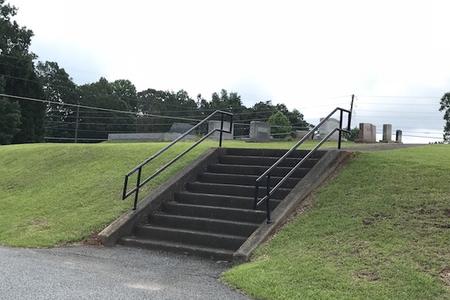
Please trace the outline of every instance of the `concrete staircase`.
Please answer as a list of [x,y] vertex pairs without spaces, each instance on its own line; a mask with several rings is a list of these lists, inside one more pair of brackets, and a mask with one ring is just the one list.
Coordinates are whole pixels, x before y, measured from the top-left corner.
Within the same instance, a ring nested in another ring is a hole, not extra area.
[[[159,249],[193,254],[225,260],[232,260],[233,254],[266,219],[265,204],[254,211],[253,207],[255,179],[287,151],[285,150],[257,149],[223,149],[222,153],[201,172],[197,175],[196,179],[188,182],[183,190],[176,192],[172,198],[162,202],[160,209],[150,214],[146,220],[134,226],[132,234],[121,238],[118,242],[124,245],[155,249]],[[325,152],[319,151],[300,168],[294,174],[272,197],[270,203],[272,210],[288,195],[293,188],[309,171]],[[271,186],[275,185],[308,151],[296,151],[274,171]],[[265,187],[261,186],[259,190],[261,196],[265,195]]]

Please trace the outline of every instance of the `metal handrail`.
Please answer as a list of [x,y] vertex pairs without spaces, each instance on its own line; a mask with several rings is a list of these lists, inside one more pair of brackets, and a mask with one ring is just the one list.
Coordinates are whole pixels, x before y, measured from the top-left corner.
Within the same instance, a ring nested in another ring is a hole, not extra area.
[[[123,191],[122,196],[122,200],[124,200],[134,193],[135,194],[134,201],[133,210],[136,210],[140,188],[151,180],[157,176],[183,156],[214,133],[219,131],[219,147],[222,147],[223,133],[232,133],[233,119],[233,113],[217,110],[178,137],[169,144],[150,157],[145,160],[125,175]],[[209,132],[204,136],[188,148],[179,154],[173,159],[141,182],[142,169],[143,167],[166,151],[179,141],[217,114],[221,114],[221,124],[220,129],[215,129]],[[137,172],[136,186],[131,191],[127,191],[129,177]],[[226,115],[230,117],[229,130],[224,130],[224,116]]]
[[[336,108],[312,129],[299,141],[262,174],[256,179],[255,183],[254,206],[255,210],[262,202],[266,202],[267,223],[271,223],[270,204],[270,198],[293,173],[310,157],[319,149],[322,144],[326,141],[337,131],[339,131],[338,144],[338,149],[341,149],[342,136],[342,132],[350,133],[353,105],[353,97],[350,111],[339,107]],[[313,134],[338,111],[340,112],[340,116],[339,127],[335,128],[329,133],[311,150],[299,161],[271,190],[270,183],[271,172],[293,152]],[[266,177],[266,194],[262,199],[258,200],[260,182]],[[348,117],[347,130],[343,129],[343,114],[344,112],[348,113]]]

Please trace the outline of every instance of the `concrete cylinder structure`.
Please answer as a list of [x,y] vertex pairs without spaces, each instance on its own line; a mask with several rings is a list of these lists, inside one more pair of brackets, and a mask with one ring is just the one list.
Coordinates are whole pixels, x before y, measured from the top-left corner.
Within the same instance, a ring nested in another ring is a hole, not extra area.
[[383,137],[382,142],[387,143],[393,142],[392,141],[392,124],[383,124]]
[[402,130],[396,130],[396,143],[402,143]]

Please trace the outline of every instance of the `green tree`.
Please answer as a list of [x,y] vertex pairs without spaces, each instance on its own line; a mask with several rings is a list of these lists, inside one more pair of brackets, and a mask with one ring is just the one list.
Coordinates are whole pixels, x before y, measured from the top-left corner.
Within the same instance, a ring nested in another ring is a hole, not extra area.
[[292,128],[291,124],[289,120],[282,112],[278,111],[277,111],[269,118],[268,123],[272,126],[271,129],[271,134],[275,136],[277,138],[282,138],[287,136],[291,133],[292,129]]
[[[108,133],[119,132],[129,132],[135,130],[136,116],[133,114],[82,108],[79,114],[79,135],[80,139],[107,139]],[[79,87],[80,97],[80,105],[89,106],[114,110],[121,111],[131,111],[126,99],[120,97],[114,89],[114,85],[104,78],[100,78],[98,82],[83,85]]]
[[[0,31],[1,35],[0,42],[0,90],[2,93],[33,98],[41,98],[43,94],[42,88],[35,71],[35,67],[33,61],[36,57],[29,49],[33,32],[25,27],[21,27],[11,18],[16,15],[17,9],[9,4],[5,4],[5,0],[0,0]],[[44,133],[44,127],[43,123],[45,115],[45,105],[42,103],[22,100],[20,101],[8,99],[3,99],[0,103],[0,119],[5,119],[20,116],[20,122],[10,122],[7,127],[0,125],[0,133],[6,137],[10,137],[12,132],[14,132],[14,137],[3,139],[3,143],[16,143],[35,142],[42,141]]]
[[234,113],[239,113],[243,112],[246,108],[242,103],[241,97],[235,92],[228,93],[228,90],[223,89],[218,93],[214,92],[211,97],[211,101],[207,101],[203,99],[200,104],[200,110],[208,111],[210,112],[213,110],[221,110],[228,111]]
[[128,108],[132,111],[137,112],[138,110],[137,90],[133,83],[129,80],[119,79],[120,80],[116,80],[110,84],[112,88],[112,94],[116,96],[127,104]]
[[444,115],[443,118],[446,122],[444,126],[444,131],[443,135],[444,141],[450,141],[450,92],[448,92],[441,98],[439,111],[444,111]]
[[68,138],[72,138],[74,134],[76,109],[75,107],[63,105],[61,104],[78,104],[80,97],[78,89],[76,85],[65,70],[59,66],[56,62],[51,62],[47,61],[38,63],[36,69],[38,77],[43,87],[44,98],[54,103],[47,104],[45,121],[46,125],[45,130],[46,136]]
[[10,144],[12,141],[15,134],[19,131],[20,121],[20,108],[18,103],[9,101],[9,100],[0,98],[0,144]]
[[359,132],[360,131],[358,127],[354,127],[354,128],[350,130],[350,133],[344,132],[344,137],[349,141],[354,141],[358,138]]

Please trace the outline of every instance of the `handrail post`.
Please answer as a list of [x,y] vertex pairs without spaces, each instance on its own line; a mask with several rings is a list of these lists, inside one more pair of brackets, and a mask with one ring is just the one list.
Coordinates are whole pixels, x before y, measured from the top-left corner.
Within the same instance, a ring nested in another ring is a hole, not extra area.
[[267,220],[267,224],[270,224],[271,222],[270,204],[270,172],[267,176],[266,189],[266,198],[267,196],[266,203],[266,208]]
[[219,142],[219,147],[222,147],[223,130],[224,120],[224,115],[225,114],[221,113],[221,125],[220,129]]
[[140,186],[141,176],[142,168],[141,166],[138,170],[137,180],[136,183],[136,187],[134,203],[133,210],[136,210],[137,206],[139,192]]
[[256,182],[255,188],[254,201],[253,209],[256,210],[257,208],[258,197],[259,191],[259,182]]
[[128,175],[125,176],[123,191],[122,200],[126,200],[124,199],[128,196],[126,195],[127,193],[128,179]]
[[340,110],[340,114],[339,127],[338,146],[338,149],[341,149],[342,133],[343,117],[343,110]]

